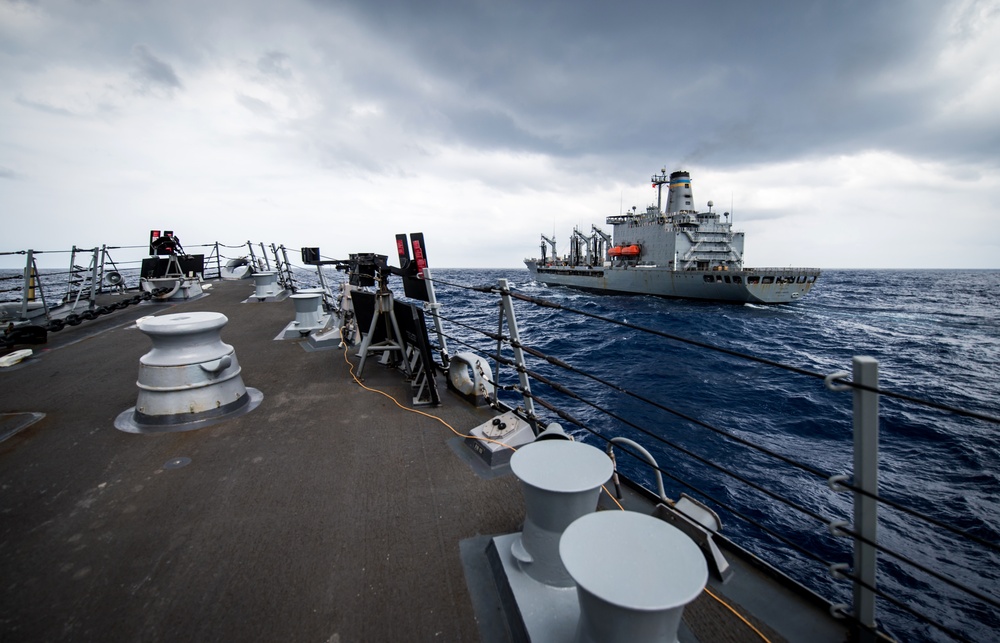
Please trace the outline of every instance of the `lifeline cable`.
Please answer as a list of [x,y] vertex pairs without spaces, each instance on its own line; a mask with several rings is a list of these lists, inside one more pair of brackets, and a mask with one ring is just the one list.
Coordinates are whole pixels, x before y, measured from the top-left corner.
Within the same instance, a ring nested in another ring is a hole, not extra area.
[[[741,476],[722,467],[636,424],[585,399],[571,390],[528,369],[524,369],[529,376],[576,400],[594,408],[658,441],[663,443],[700,462],[734,478],[754,489],[824,524],[830,524],[830,520]],[[840,528],[841,532],[890,555],[933,577],[1000,609],[1000,601],[982,593],[977,590],[963,585],[915,561],[884,546],[874,543],[853,531],[845,528]]]
[[[696,346],[725,353],[734,356],[755,361],[801,374],[813,377],[827,377],[820,374],[775,362],[762,358],[741,354],[737,352],[724,349],[699,342],[655,331],[626,323],[570,308],[529,297],[508,292],[511,296],[538,305],[566,310],[570,312],[575,312],[582,315],[618,325],[662,336],[671,339]],[[837,379],[836,381],[855,388],[900,399],[906,401],[925,405],[934,408],[951,412],[968,417],[994,422],[1000,422],[1000,418],[996,418],[988,415],[957,408],[935,402],[924,400],[903,394],[896,393],[874,387],[858,384],[842,379]],[[544,378],[537,377],[537,374],[522,368],[515,366],[520,372],[526,371],[534,378],[575,399],[589,404],[589,405],[618,419],[663,442],[671,446],[676,446],[667,441],[662,439],[655,435],[643,430],[631,423],[606,411],[598,406],[587,402],[571,391]],[[996,604],[992,599],[979,593],[975,590],[964,587],[937,573],[925,568],[919,564],[895,553],[890,550],[880,547],[875,543],[867,543],[881,549],[905,562],[912,564],[917,568],[937,578],[958,588],[968,592],[980,599],[992,604]],[[560,360],[553,361],[555,358],[550,359],[546,356],[524,346],[519,346],[523,349],[532,354],[558,366],[563,366],[574,372],[587,376],[615,389],[630,395],[630,393],[622,388],[593,377],[586,373],[570,367]],[[911,514],[917,517],[925,518],[930,522],[937,524],[937,521],[900,505],[891,500],[878,498],[877,495],[866,493],[862,490],[853,488],[852,484],[840,483],[844,487],[874,498]],[[604,438],[578,421],[548,404],[536,396],[530,396],[547,408],[558,414],[564,418],[600,437]],[[983,540],[971,534],[942,523],[940,526],[957,534],[977,541],[992,548],[997,547],[993,544]],[[951,635],[956,636],[956,634],[946,627],[929,620],[925,617],[908,608],[908,610]],[[452,320],[448,320],[486,335],[499,340],[499,338],[485,331],[479,330]],[[847,530],[842,529],[843,533],[853,536],[861,541],[868,542],[864,538]],[[899,602],[872,588],[868,588],[894,603]],[[789,460],[789,464],[794,464],[806,470],[810,470],[807,465],[802,465]],[[810,472],[822,477],[829,477],[817,470],[811,470]],[[666,411],[674,413],[672,410],[653,403],[654,405]],[[822,518],[807,511],[802,512],[824,521]],[[785,501],[761,488],[759,490],[765,492],[779,500]],[[668,474],[667,475],[690,488],[694,488]],[[486,291],[482,288],[478,288],[472,287],[469,289],[480,291]],[[745,445],[754,448],[758,448],[750,442]],[[449,285],[463,287],[459,285],[446,282],[441,282]],[[690,419],[697,424],[701,425],[702,423],[692,418]],[[865,584],[859,579],[853,579],[863,585]],[[502,360],[509,365],[514,365],[507,360]],[[713,429],[714,428],[705,425],[705,428]],[[760,450],[766,453],[766,450],[761,448]],[[746,443],[743,440],[737,439],[738,441]],[[714,465],[712,465],[721,470],[726,471]],[[743,481],[752,486],[748,481]],[[727,433],[722,431],[723,436]],[[693,456],[700,460],[697,456]],[[661,473],[665,473],[661,469]]]
[[[608,387],[640,400],[692,423],[722,435],[729,437],[735,441],[820,477],[829,478],[828,474],[806,464],[798,462],[680,412],[652,401],[596,376],[578,369],[558,359],[519,343],[518,347],[527,352],[551,363],[594,380]],[[763,363],[813,377],[827,377],[820,374],[745,354],[623,322],[531,297],[508,291],[511,296],[538,305],[572,312],[607,322],[735,356]],[[1000,552],[1000,544],[988,541],[965,530],[953,526],[890,499],[857,487],[845,481],[839,484],[845,488],[875,500],[995,551]],[[835,381],[854,388],[887,396],[972,418],[993,422],[1000,422],[1000,418],[954,407],[875,387],[855,383],[837,378]],[[488,331],[480,330],[453,320],[447,320],[493,338],[497,337]],[[485,287],[463,286],[447,282],[441,282],[447,285],[483,292]],[[498,292],[492,286],[490,292]]]
[[[761,357],[748,354],[638,325],[577,309],[544,299],[530,296],[508,289],[505,293],[514,298],[546,308],[562,310],[615,325],[647,333],[682,343],[767,365],[812,378],[826,379],[827,375]],[[971,418],[1000,424],[1000,417],[969,410],[884,389],[856,383],[838,377],[834,382],[854,388],[917,404]],[[441,280],[435,277],[433,281],[439,281],[445,285],[473,290],[479,292],[501,292],[496,286],[484,287],[465,286]]]
[[457,436],[463,438],[471,438],[497,444],[516,452],[516,448],[500,441],[487,438],[480,438],[476,436],[461,433],[441,418],[425,412],[405,406],[399,402],[391,395],[383,391],[366,386],[357,376],[354,372],[354,364],[349,361],[346,347],[344,350],[344,358],[349,367],[349,372],[356,383],[362,388],[367,391],[379,394],[391,400],[395,405],[404,410],[435,420],[443,425],[451,431]]
[[[681,479],[675,475],[659,467],[655,467],[660,473],[701,496],[715,503],[735,516],[756,527],[804,556],[818,562],[828,569],[831,563],[827,560],[779,534],[709,493]],[[602,435],[576,418],[534,394],[530,397],[542,406],[605,442],[610,444],[610,439]],[[640,455],[628,449],[626,445],[614,445],[620,450],[640,460]]]
[[[584,398],[570,389],[549,379],[542,375],[530,369],[518,367],[504,357],[499,360],[509,365],[559,392],[596,409],[609,416],[639,431],[645,435],[671,447],[702,463],[736,479],[754,489],[808,516],[825,525],[830,523],[830,519],[819,515],[743,477],[674,443],[669,440],[646,429]],[[585,427],[578,421],[574,419],[568,420],[599,436],[597,432]],[[535,395],[530,395],[534,399],[539,400]]]

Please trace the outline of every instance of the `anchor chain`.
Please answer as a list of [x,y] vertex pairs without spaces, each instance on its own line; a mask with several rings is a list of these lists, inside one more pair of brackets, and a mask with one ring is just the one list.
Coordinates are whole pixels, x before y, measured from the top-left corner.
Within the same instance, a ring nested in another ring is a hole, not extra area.
[[86,321],[90,321],[118,310],[123,310],[128,307],[167,293],[170,289],[164,288],[157,288],[104,306],[100,306],[77,313],[71,313],[64,318],[50,319],[43,325],[27,325],[16,328],[12,323],[5,329],[0,343],[6,348],[12,347],[18,344],[36,344],[45,343],[47,332],[59,332],[67,326],[76,326]]

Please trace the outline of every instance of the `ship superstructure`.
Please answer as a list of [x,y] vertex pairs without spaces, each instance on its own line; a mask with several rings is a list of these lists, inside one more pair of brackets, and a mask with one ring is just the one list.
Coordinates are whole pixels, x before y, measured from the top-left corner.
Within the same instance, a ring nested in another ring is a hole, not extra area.
[[[557,254],[555,240],[542,236],[541,259],[526,259],[525,264],[535,279],[546,284],[568,286],[597,291],[658,295],[668,297],[759,303],[785,303],[794,301],[809,291],[821,272],[818,268],[744,268],[744,232],[734,230],[729,213],[718,214],[710,200],[705,213],[694,209],[690,173],[676,170],[667,177],[665,169],[651,179],[657,190],[657,202],[642,213],[633,211],[607,217],[606,224],[612,226],[611,236],[593,225],[590,236],[575,228],[570,239],[570,253],[561,259]],[[662,206],[663,185],[668,185],[666,208]]]

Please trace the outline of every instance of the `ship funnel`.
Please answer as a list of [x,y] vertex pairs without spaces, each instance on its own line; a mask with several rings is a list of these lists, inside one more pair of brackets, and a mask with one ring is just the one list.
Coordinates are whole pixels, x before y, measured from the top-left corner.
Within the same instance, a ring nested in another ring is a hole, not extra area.
[[666,214],[674,214],[680,212],[694,210],[693,199],[690,182],[690,174],[686,171],[676,171],[671,173],[670,177],[668,197]]

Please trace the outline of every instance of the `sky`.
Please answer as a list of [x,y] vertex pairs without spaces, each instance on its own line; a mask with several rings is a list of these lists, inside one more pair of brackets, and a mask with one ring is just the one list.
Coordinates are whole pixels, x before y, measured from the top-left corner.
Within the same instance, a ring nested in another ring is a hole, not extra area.
[[605,217],[657,201],[648,177],[662,170],[689,170],[699,210],[711,199],[746,235],[745,265],[838,268],[1000,268],[1000,0],[568,1],[189,0],[0,0],[0,251],[145,244],[151,229],[173,229],[185,244],[258,242],[320,247],[323,257],[344,258],[353,251],[395,255],[394,234],[424,232],[431,267],[523,267],[522,258],[537,256],[541,234],[554,235],[563,254],[574,226],[609,229]]

